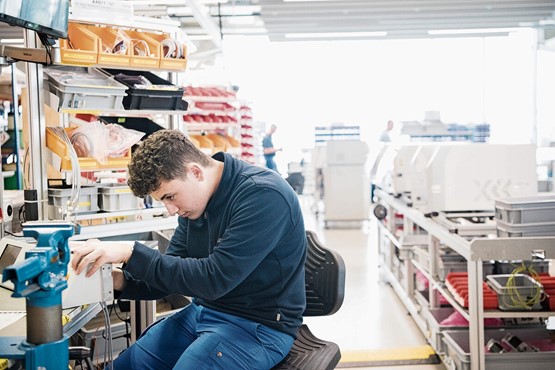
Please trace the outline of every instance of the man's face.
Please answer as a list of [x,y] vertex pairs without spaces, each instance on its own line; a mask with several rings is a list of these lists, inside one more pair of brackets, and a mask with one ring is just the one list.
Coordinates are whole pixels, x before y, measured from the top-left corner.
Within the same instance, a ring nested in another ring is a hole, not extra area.
[[201,217],[206,207],[209,197],[207,194],[206,183],[202,171],[197,167],[187,171],[187,179],[176,179],[169,181],[163,181],[158,189],[150,194],[153,198],[163,202],[170,215],[178,215],[185,218],[194,219]]

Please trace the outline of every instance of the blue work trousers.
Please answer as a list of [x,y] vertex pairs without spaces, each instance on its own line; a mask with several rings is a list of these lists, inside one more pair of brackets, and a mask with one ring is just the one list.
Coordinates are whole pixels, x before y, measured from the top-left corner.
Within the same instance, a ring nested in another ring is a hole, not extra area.
[[114,370],[118,370],[209,369],[237,370],[242,369],[271,369],[285,357],[292,346],[294,340],[292,336],[247,319],[214,310],[192,303],[180,311],[151,325],[134,344],[118,356],[114,363]]

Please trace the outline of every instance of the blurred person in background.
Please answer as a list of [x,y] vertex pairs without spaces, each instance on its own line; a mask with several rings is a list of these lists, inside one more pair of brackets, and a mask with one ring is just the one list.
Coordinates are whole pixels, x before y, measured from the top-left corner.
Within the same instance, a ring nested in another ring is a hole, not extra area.
[[272,136],[275,132],[277,130],[277,126],[274,124],[272,124],[263,139],[262,143],[264,156],[266,163],[266,167],[279,173],[277,166],[274,160],[275,155],[277,151],[282,151],[282,148],[275,148],[273,143]]
[[384,142],[391,142],[391,140],[390,133],[394,126],[394,122],[392,120],[388,120],[386,126],[386,127],[382,133],[380,134],[379,141]]

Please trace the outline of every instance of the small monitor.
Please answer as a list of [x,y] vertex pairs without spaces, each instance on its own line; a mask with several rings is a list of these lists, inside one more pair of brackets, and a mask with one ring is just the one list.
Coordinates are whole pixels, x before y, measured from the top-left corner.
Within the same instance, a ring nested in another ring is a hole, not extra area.
[[0,21],[13,25],[23,27],[54,38],[67,38],[68,26],[69,0],[0,0]]
[[0,257],[0,272],[3,272],[4,269],[9,266],[14,264],[18,256],[22,249],[23,248],[10,244],[6,244],[5,248]]
[[17,239],[7,237],[0,239],[0,286],[13,290],[13,283],[10,281],[3,282],[1,277],[3,272],[5,268],[21,261],[25,259],[25,253],[29,250],[35,248],[36,245],[31,243],[26,242],[24,238]]

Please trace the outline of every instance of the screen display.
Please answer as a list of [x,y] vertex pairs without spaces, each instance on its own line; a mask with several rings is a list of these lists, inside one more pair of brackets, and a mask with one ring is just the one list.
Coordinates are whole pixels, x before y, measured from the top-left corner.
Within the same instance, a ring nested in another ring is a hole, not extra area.
[[0,257],[0,274],[7,267],[15,263],[16,260],[21,251],[21,247],[19,247],[9,244],[7,244],[5,248]]
[[63,38],[67,38],[68,17],[69,7],[69,0],[0,0],[0,21],[26,28],[54,37]]

